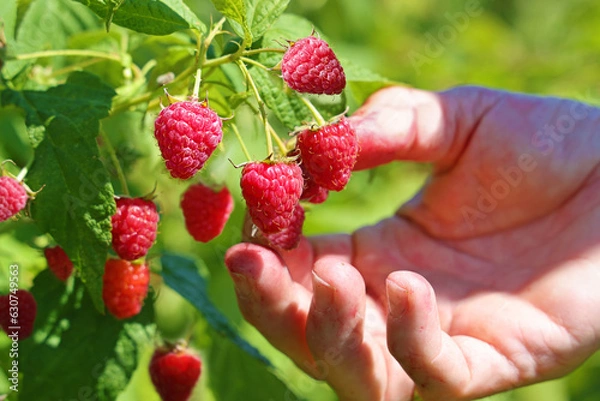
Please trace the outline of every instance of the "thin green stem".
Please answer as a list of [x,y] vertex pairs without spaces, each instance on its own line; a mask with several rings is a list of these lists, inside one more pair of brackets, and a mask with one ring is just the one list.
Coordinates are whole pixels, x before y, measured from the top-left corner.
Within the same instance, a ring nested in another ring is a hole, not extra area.
[[199,92],[200,86],[202,79],[202,68],[197,68],[196,73],[193,90],[192,94],[192,98],[195,99],[199,99]]
[[250,49],[243,52],[243,56],[250,56],[262,53],[268,53],[266,52],[275,53],[285,53],[287,50],[283,48],[262,48],[258,49]]
[[125,196],[130,196],[125,176],[120,163],[116,154],[115,149],[112,144],[109,137],[103,129],[100,129],[100,133],[103,140],[103,144],[105,147],[108,153],[112,163],[116,171],[121,188]]
[[270,127],[267,117],[264,104],[260,95],[259,91],[246,66],[244,62],[240,60],[237,60],[236,63],[239,67],[251,88],[253,94],[257,102],[259,110],[259,116],[264,126],[265,133],[267,146],[267,151],[269,157],[274,154],[273,142],[271,135],[269,131]]
[[116,61],[120,63],[122,61],[120,57],[116,55],[108,53],[98,51],[77,49],[63,49],[61,50],[48,50],[44,51],[21,54],[14,56],[13,60],[23,60],[41,58],[55,57],[64,56],[71,56],[90,57],[106,59]]
[[282,153],[286,154],[287,152],[287,147],[286,145],[279,136],[271,125],[267,122],[267,128],[270,134],[277,144],[277,146],[281,149]]
[[24,167],[19,173],[16,178],[17,181],[20,182],[24,179],[28,172],[28,167]]
[[[224,18],[215,24],[204,40],[199,34],[198,39],[198,46],[195,63],[176,76],[170,85],[177,84],[197,72],[199,68],[205,69],[209,69],[209,72],[204,74],[205,79],[210,74],[210,70],[223,64],[231,62],[236,62],[243,58],[243,61],[261,68],[267,69],[269,68],[260,63],[247,57],[261,53],[269,52],[278,53],[283,53],[287,50],[276,48],[253,49],[245,50],[246,42],[241,43],[237,51],[231,54],[212,59],[206,59],[206,52],[212,40],[218,35],[222,33],[222,26],[226,20]],[[162,92],[163,88],[161,87],[145,93],[131,99],[123,103],[115,105],[110,113],[113,115],[122,112],[133,106],[150,101],[154,97],[158,95]],[[112,56],[106,53],[99,53],[106,58],[110,58],[118,61],[122,61],[116,56]],[[141,72],[145,72],[147,68],[143,68]],[[76,51],[78,55],[84,55],[77,51]]]
[[[124,103],[119,104],[112,108],[111,115],[114,115],[127,110],[133,106],[150,101],[153,97],[158,96],[165,90],[162,86],[151,91],[135,97]],[[195,64],[183,70],[179,75],[178,74],[175,78],[170,84],[172,85],[178,83],[191,76],[196,70]]]
[[157,65],[157,61],[153,59],[149,61],[141,68],[140,73],[143,77],[144,76],[148,73]]
[[75,63],[61,69],[54,70],[50,76],[51,77],[56,77],[70,73],[70,72],[80,70],[86,67],[88,67],[97,63],[104,61],[104,59],[94,58],[93,59],[89,59],[81,62]]
[[206,57],[208,49],[211,43],[218,34],[222,32],[222,27],[226,19],[222,18],[213,26],[208,34],[203,41],[199,34],[198,41],[197,58],[196,62],[198,67],[201,68],[207,67],[207,61]]
[[[272,52],[283,53],[286,51],[283,49],[256,49],[244,50],[244,44],[242,44],[236,52],[212,59],[206,61],[204,64],[205,67],[212,67],[236,61],[242,58],[247,58],[249,56],[265,52]],[[261,63],[252,60],[255,65]],[[261,64],[262,68],[267,68],[267,67]]]
[[254,60],[250,58],[244,57],[240,57],[240,61],[241,59],[244,63],[251,64],[260,68],[270,71],[270,68],[267,67],[261,63]]
[[252,161],[252,158],[242,138],[236,125],[237,124],[231,124],[231,126],[239,142],[243,152],[246,157],[247,161]]
[[204,64],[204,67],[212,67],[217,66],[228,63],[228,62],[232,62],[236,60],[236,53],[232,53],[224,56],[207,60]]
[[299,96],[302,101],[307,107],[315,119],[318,125],[322,126],[326,125],[326,121],[313,104],[304,96]]

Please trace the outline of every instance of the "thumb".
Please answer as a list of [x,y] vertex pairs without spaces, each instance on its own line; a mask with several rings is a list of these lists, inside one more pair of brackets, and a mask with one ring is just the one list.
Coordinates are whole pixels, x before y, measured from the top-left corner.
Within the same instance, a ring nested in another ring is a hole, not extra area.
[[358,170],[370,168],[397,160],[408,160],[424,162],[432,162],[439,168],[450,166],[457,158],[467,142],[471,133],[481,118],[497,100],[498,96],[501,92],[477,87],[462,87],[439,93],[400,86],[391,86],[375,92],[349,119],[358,136],[360,149],[355,169]]

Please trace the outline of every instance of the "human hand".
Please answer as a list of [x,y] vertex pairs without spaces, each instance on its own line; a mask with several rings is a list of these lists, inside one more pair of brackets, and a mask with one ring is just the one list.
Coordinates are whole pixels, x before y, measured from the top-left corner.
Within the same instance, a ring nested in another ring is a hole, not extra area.
[[415,391],[425,400],[459,400],[476,398],[569,373],[600,347],[600,220],[600,111],[571,101],[522,95],[465,86],[438,94],[394,86],[376,93],[351,118],[362,145],[357,168],[368,168],[399,159],[433,163],[434,173],[421,192],[394,216],[349,235],[333,235],[303,240],[296,250],[278,255],[266,248],[249,243],[233,246],[226,256],[242,313],[268,340],[314,377],[328,381],[343,401],[402,401],[411,399]]

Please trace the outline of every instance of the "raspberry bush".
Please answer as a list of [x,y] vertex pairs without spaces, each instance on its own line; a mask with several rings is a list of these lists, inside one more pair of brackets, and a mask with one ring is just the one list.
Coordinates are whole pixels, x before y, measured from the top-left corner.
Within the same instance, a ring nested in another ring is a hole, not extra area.
[[[287,251],[297,246],[307,221],[329,202],[329,191],[342,191],[349,183],[359,147],[346,118],[371,93],[389,82],[343,57],[311,21],[286,12],[289,0],[215,0],[191,7],[181,0],[85,0],[6,0],[0,7],[0,124],[12,124],[5,141],[18,145],[0,147],[0,244],[15,250],[0,254],[2,300],[21,293],[21,318],[26,321],[19,343],[17,380],[0,389],[11,400],[67,399],[122,400],[229,400],[310,399],[316,392],[328,400],[332,392],[291,366],[240,319],[222,259],[226,248],[244,239]],[[0,356],[1,366],[12,366],[7,351]],[[176,383],[169,375],[181,378],[185,388],[171,389]],[[318,387],[318,391],[298,384],[299,380]],[[179,342],[187,343],[191,351],[182,352]],[[6,335],[0,345],[11,346]]]

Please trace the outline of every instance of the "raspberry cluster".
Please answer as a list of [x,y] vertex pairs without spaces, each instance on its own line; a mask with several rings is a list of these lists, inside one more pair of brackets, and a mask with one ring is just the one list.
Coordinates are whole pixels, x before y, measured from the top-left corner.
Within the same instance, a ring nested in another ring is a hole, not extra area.
[[[350,177],[358,151],[356,135],[344,116],[325,122],[317,118],[322,123],[298,133],[290,155],[270,155],[266,160],[246,162],[241,173],[240,186],[254,230],[253,235],[274,247],[287,250],[296,247],[299,241],[305,216],[304,203],[322,203],[327,199],[329,191],[340,191],[345,187]],[[189,179],[200,171],[223,138],[223,121],[206,101],[199,102],[194,95],[190,100],[174,102],[162,109],[155,121],[154,134],[167,169],[174,178]],[[290,43],[281,60],[282,79],[291,89],[300,93],[332,95],[340,94],[346,86],[346,77],[340,62],[324,39],[311,35]],[[200,242],[209,242],[221,234],[232,212],[234,202],[227,188],[197,182],[191,184],[181,197],[180,205],[187,230],[194,239]],[[130,245],[125,234],[115,236],[116,227],[113,231],[113,245],[122,258],[131,260],[139,256],[134,251],[132,255],[120,251],[115,241],[120,241],[131,251],[135,245]],[[148,236],[148,244],[155,240]]]
[[[322,203],[328,198],[329,191],[340,191],[348,184],[358,153],[358,142],[355,132],[344,115],[301,130],[296,136],[292,151],[283,159],[271,158],[265,161],[248,163],[243,168],[240,184],[250,218],[258,233],[253,235],[271,246],[285,250],[293,249],[299,242],[305,217],[304,202],[315,204]],[[282,78],[290,88],[301,93],[334,95],[342,92],[346,84],[345,74],[341,65],[334,53],[324,40],[312,35],[291,43],[281,61]]]
[[[357,137],[348,119],[342,115],[326,121],[310,103],[306,103],[317,122],[296,131],[285,144],[273,130],[269,131],[269,123],[259,91],[254,85],[247,85],[254,90],[258,106],[254,112],[260,113],[267,135],[274,135],[279,140],[277,153],[273,151],[272,143],[268,142],[268,157],[258,160],[248,155],[249,162],[243,164],[239,182],[253,238],[279,250],[289,250],[298,247],[308,206],[325,202],[330,191],[342,191],[349,181],[358,153]],[[229,189],[222,185],[215,185],[205,175],[199,180],[191,181],[205,166],[223,139],[223,119],[204,101],[197,101],[198,81],[193,96],[186,100],[175,101],[169,96],[169,104],[160,111],[154,122],[154,136],[166,169],[172,178],[190,182],[179,202],[186,228],[193,239],[200,242],[209,242],[221,235],[233,211],[234,199]],[[109,313],[117,319],[129,319],[140,313],[149,292],[150,274],[148,253],[156,241],[160,216],[155,201],[149,197],[116,196],[115,212],[111,217],[111,253],[103,259],[102,298]],[[281,62],[281,77],[290,90],[303,94],[322,95],[340,95],[346,87],[346,77],[341,64],[327,42],[313,35],[289,43]],[[189,350],[178,347],[160,347],[155,350],[149,366],[151,380],[163,401],[188,401],[200,375],[202,366],[200,358]],[[12,295],[19,301],[18,320],[13,319],[12,302],[9,295],[0,296],[0,326],[10,335],[18,327],[14,335],[20,341],[32,335],[38,306],[32,294],[24,289]],[[0,223],[23,211],[33,194],[20,179],[5,175],[0,177]],[[68,254],[72,249],[56,245],[46,247],[43,251],[48,267],[58,279],[64,282],[72,275],[75,267]],[[246,68],[245,76],[249,82],[252,78]]]
[[301,201],[315,204],[322,203],[326,200],[330,191],[341,191],[347,185],[358,154],[358,144],[355,132],[344,116],[321,127],[304,130],[297,135],[295,149],[292,153],[298,155],[289,161],[272,162],[268,161],[248,163],[243,169],[240,185],[252,221],[268,244],[286,250],[296,247],[300,238],[305,215]]
[[150,272],[147,263],[143,260],[154,243],[157,235],[159,216],[156,205],[151,199],[144,198],[116,197],[116,211],[111,220],[112,247],[119,259],[110,258],[106,260],[103,278],[103,299],[106,307],[111,314],[118,319],[125,319],[135,316],[140,312],[149,289],[149,282]]

